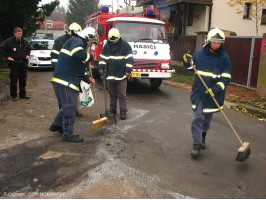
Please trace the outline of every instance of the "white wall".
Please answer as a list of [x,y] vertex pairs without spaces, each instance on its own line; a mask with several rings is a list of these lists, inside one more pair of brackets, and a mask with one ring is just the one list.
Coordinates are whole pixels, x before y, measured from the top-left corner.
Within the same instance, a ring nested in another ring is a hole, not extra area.
[[[253,20],[243,19],[243,14],[236,14],[236,7],[229,7],[226,3],[230,0],[213,0],[212,16],[212,20],[211,27],[218,27],[221,29],[236,32],[237,36],[256,36],[256,24]],[[265,34],[266,32],[266,25],[260,25],[260,20],[258,24],[259,31],[258,36],[262,36],[264,32]]]
[[193,19],[193,26],[186,26],[186,35],[196,35],[196,32],[207,31],[208,31],[209,16],[209,12],[210,8],[209,6],[202,5],[198,5],[197,8],[194,9],[194,15],[198,16],[198,19]]

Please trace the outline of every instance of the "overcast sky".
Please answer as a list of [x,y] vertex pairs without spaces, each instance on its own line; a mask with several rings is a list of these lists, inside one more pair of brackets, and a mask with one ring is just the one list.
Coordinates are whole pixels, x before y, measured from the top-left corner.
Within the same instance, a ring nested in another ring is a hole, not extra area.
[[[127,6],[126,5],[124,2],[124,0],[100,0],[99,3],[104,5],[113,5],[115,11],[117,8],[117,6],[118,4],[122,6],[123,7]],[[70,0],[59,0],[60,2],[60,6],[64,6],[66,9],[69,1]],[[41,3],[41,4],[45,4],[50,2],[54,0],[42,0]],[[134,5],[136,5],[136,0],[131,0],[131,4]]]

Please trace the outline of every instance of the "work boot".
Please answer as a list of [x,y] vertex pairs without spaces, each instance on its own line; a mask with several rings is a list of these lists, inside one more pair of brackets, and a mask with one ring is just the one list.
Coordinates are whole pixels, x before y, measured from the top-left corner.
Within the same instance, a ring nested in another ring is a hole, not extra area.
[[202,149],[206,149],[206,141],[205,143],[206,136],[206,132],[202,132],[202,143],[200,148]]
[[79,137],[78,135],[74,135],[69,137],[70,136],[66,136],[64,135],[62,140],[68,142],[77,143],[81,143],[85,140],[84,139]]
[[197,159],[200,155],[200,149],[201,145],[199,144],[193,144],[193,151],[192,149],[191,155],[193,159]]
[[21,96],[18,97],[21,99],[30,99],[30,97],[25,95]]
[[116,110],[109,110],[108,113],[108,115],[112,117],[116,115]]
[[76,117],[83,117],[83,114],[77,110],[75,114]]
[[55,132],[57,131],[58,132],[62,134],[63,134],[63,130],[62,126],[60,126],[52,124],[49,129],[50,131]]
[[127,111],[120,111],[120,119],[122,120],[126,120],[127,117],[126,112]]

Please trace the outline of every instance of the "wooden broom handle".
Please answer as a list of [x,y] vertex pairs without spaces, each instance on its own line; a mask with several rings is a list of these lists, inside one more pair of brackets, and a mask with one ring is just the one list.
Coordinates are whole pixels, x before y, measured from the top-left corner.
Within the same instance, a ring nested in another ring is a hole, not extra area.
[[[221,108],[216,100],[213,96],[211,96],[213,100],[219,109],[226,120],[236,136],[242,146],[243,146],[243,143],[239,135],[238,135],[236,131],[227,117]],[[209,89],[204,80],[203,80],[201,76],[198,72],[192,62],[191,65],[193,68],[195,72],[200,79],[203,84],[207,90]]]
[[[94,85],[92,85],[93,91],[93,95],[94,97],[97,110],[97,114],[99,120],[100,118],[100,114],[99,107],[96,95],[96,93]],[[91,66],[89,62],[88,66],[89,64],[90,77],[93,78],[93,76]]]

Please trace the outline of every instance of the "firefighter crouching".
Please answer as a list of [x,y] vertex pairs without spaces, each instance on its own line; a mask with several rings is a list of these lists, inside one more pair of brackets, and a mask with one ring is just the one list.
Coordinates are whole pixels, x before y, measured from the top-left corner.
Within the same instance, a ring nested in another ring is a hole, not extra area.
[[133,64],[133,53],[130,45],[126,41],[122,40],[119,30],[115,28],[111,28],[108,34],[108,40],[102,51],[100,55],[100,59],[99,64],[100,73],[103,73],[104,68],[106,71],[106,80],[108,81],[108,85],[110,98],[110,113],[116,114],[117,106],[117,100],[119,100],[120,110],[120,119],[125,121],[126,117],[127,107],[127,98],[126,94],[127,84],[127,77],[130,76],[131,71]]
[[85,75],[85,70],[88,62],[92,61],[93,59],[92,55],[88,52],[86,50],[90,42],[97,34],[94,28],[88,27],[83,30],[78,32],[76,37],[73,37],[66,42],[63,47],[60,51],[57,64],[51,81],[59,104],[61,108],[58,112],[50,128],[55,131],[63,132],[63,141],[78,143],[83,142],[83,138],[81,138],[77,135],[74,134],[74,126],[76,107],[77,100],[78,94],[80,90],[80,81],[82,80],[93,85],[95,84],[95,80],[87,75]]

